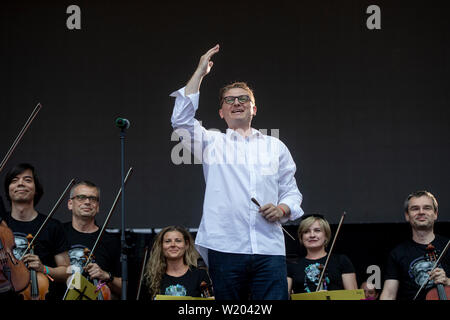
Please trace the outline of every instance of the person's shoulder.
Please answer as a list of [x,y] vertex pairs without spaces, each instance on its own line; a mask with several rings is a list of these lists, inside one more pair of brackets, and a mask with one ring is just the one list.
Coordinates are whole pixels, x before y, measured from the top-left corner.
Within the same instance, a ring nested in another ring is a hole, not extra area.
[[287,258],[286,259],[286,263],[289,264],[298,264],[303,260],[306,258],[303,256],[298,256],[298,255],[293,257]]
[[402,252],[407,248],[409,248],[415,246],[415,242],[411,239],[407,239],[403,241],[398,243],[392,248],[390,252],[393,253],[398,252]]
[[197,266],[190,266],[188,270],[188,272],[199,274],[201,273],[205,273],[207,272],[205,268],[201,268]]
[[208,272],[205,268],[201,268],[193,266],[190,266],[186,274],[185,275],[189,277],[189,276],[197,278],[203,278],[207,276],[208,276]]
[[283,147],[287,147],[286,146],[277,136],[265,134],[258,130],[258,135],[259,135],[265,139],[267,139],[272,143],[277,143],[283,146]]
[[350,259],[348,255],[341,253],[336,253],[334,254],[336,258],[337,259],[341,261],[343,260],[347,260],[349,261]]
[[104,230],[102,241],[106,243],[109,243],[113,242],[114,243],[119,242],[120,244],[120,237],[118,233],[105,229],[105,232]]
[[441,235],[436,234],[435,237],[435,238],[432,242],[432,244],[440,250],[443,250],[449,241],[449,238],[446,237]]
[[64,230],[68,231],[72,229],[72,223],[73,222],[70,221],[62,223],[62,225],[64,229]]
[[449,240],[450,239],[445,236],[441,236],[443,235],[436,234],[435,237],[435,241],[442,242],[444,242],[446,244]]

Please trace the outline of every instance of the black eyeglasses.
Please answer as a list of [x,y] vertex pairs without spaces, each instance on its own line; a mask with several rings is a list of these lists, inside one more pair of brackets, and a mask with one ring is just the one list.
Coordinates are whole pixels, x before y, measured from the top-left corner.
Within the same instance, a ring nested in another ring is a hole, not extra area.
[[99,201],[99,197],[95,196],[78,195],[77,195],[73,197],[72,196],[71,200],[76,199],[81,202],[86,201],[84,200],[89,199],[89,201],[93,202],[97,202]]
[[245,103],[251,100],[249,96],[247,95],[242,95],[238,96],[228,96],[223,98],[223,101],[228,104],[233,104],[235,102],[236,98],[238,99],[239,103]]

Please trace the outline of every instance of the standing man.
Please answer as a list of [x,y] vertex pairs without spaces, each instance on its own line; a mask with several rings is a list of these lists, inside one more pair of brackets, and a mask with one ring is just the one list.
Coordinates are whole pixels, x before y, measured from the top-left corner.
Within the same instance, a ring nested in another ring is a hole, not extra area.
[[[281,223],[299,218],[303,213],[301,208],[302,196],[297,187],[295,176],[296,166],[286,146],[278,139],[265,135],[250,126],[257,109],[253,93],[246,83],[238,82],[226,86],[220,90],[220,103],[219,116],[229,125],[226,133],[207,130],[194,118],[198,106],[200,85],[203,79],[210,71],[213,65],[211,57],[219,51],[218,44],[203,55],[195,72],[185,87],[170,95],[176,98],[172,118],[172,127],[180,133],[188,132],[191,138],[181,140],[190,150],[193,142],[194,157],[202,159],[206,186],[202,217],[196,239],[196,246],[209,268],[216,299],[221,300],[261,300],[266,299],[275,300],[288,299],[284,238]],[[250,199],[254,198],[262,205],[259,209]]]
[[448,239],[434,233],[434,224],[437,219],[438,213],[438,204],[434,195],[427,191],[416,191],[408,196],[404,204],[405,218],[410,224],[412,229],[412,239],[408,240],[394,248],[391,252],[388,259],[384,285],[380,298],[382,300],[412,300],[422,285],[427,279],[430,273],[430,280],[417,299],[424,300],[427,292],[436,284],[450,285],[450,281],[446,274],[450,273],[450,261],[448,253],[443,258],[441,262],[442,267],[437,268],[430,272],[434,264],[427,256],[427,246],[430,244],[435,248],[437,259],[447,243]]
[[[68,208],[72,213],[72,221],[64,224],[64,228],[67,234],[70,246],[69,254],[72,272],[78,271],[82,273],[82,269],[85,264],[83,257],[85,248],[91,250],[100,234],[101,228],[96,224],[95,217],[99,211],[100,190],[94,183],[87,181],[81,181],[74,185],[70,192],[70,198],[68,201]],[[120,245],[119,240],[112,235],[105,231],[94,253],[95,260],[86,267],[86,271],[90,278],[98,280],[109,287],[115,298],[121,296],[122,281],[120,276]]]
[[[46,216],[36,211],[35,207],[43,195],[43,188],[33,166],[27,163],[22,163],[12,168],[6,175],[4,183],[6,197],[11,205],[11,212],[6,216],[5,220],[8,226],[14,233],[16,248],[14,250],[14,254],[17,259],[21,258],[27,248],[28,244],[26,237],[29,233],[34,237],[45,220]],[[55,281],[50,281],[49,293],[47,295],[48,300],[61,300],[65,289],[65,282],[68,276],[67,269],[69,265],[68,248],[68,243],[62,225],[58,220],[51,218],[36,239],[34,254],[27,253],[22,260],[28,268],[46,274],[50,279]]]

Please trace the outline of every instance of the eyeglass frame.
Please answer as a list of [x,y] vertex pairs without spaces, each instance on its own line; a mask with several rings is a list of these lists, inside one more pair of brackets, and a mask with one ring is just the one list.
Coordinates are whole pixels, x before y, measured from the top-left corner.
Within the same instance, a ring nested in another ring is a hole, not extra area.
[[[227,96],[222,98],[222,103],[224,102],[229,105],[232,105],[236,100],[237,98],[239,103],[244,104],[250,101],[253,102],[250,96],[248,95],[240,95],[238,96]],[[243,102],[238,98],[241,98],[242,97],[246,97],[247,99],[247,100]],[[230,103],[225,100],[228,98],[233,98],[233,101]]]
[[72,200],[76,199],[81,202],[88,200],[91,202],[93,202],[98,203],[100,199],[99,198],[98,196],[88,196],[84,195],[80,194],[82,195],[76,195],[70,198]]

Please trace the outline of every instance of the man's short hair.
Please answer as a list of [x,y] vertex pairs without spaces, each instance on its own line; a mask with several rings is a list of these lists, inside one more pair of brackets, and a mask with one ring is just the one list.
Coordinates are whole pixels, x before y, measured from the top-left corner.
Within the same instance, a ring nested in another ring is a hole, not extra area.
[[41,198],[44,193],[43,187],[36,173],[35,168],[31,164],[27,163],[20,163],[10,169],[6,175],[4,182],[4,188],[7,200],[11,203],[11,199],[9,193],[9,187],[13,179],[20,174],[29,169],[32,173],[35,186],[34,205],[37,205]]
[[78,182],[73,186],[72,187],[70,191],[70,198],[73,198],[74,194],[74,191],[77,187],[82,185],[97,189],[99,199],[100,197],[100,188],[92,182],[87,180],[83,180]]
[[408,213],[409,207],[409,202],[411,198],[418,198],[423,196],[427,196],[428,197],[432,200],[433,204],[434,211],[437,212],[438,210],[438,203],[434,195],[431,193],[427,191],[423,190],[419,191],[416,191],[408,195],[404,203],[404,209],[406,213]]
[[239,88],[243,89],[247,91],[252,102],[255,103],[255,99],[253,91],[247,84],[246,82],[234,82],[232,83],[227,85],[221,88],[219,92],[220,106],[222,106],[223,98],[225,93],[231,89],[238,88]]

